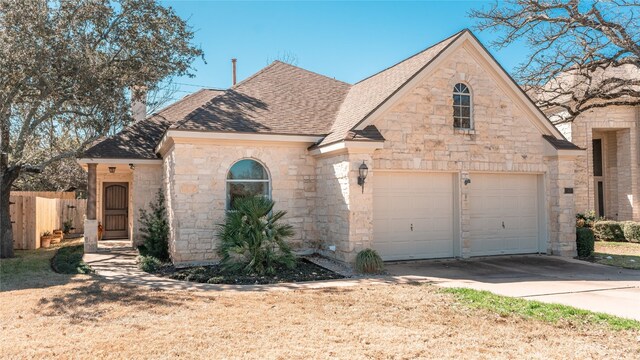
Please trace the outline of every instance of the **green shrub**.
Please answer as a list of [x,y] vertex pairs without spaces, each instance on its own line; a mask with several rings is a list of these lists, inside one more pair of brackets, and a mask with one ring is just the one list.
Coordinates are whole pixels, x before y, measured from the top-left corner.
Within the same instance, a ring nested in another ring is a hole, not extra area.
[[594,232],[590,228],[584,227],[577,227],[576,230],[576,237],[577,251],[578,257],[583,258],[588,258],[592,256],[594,252],[594,240],[595,242]]
[[601,220],[601,219],[597,217],[594,210],[591,210],[584,213],[577,213],[576,216],[576,226],[579,227],[587,227],[592,228],[594,223],[599,220]]
[[624,236],[628,242],[635,242],[637,243],[640,242],[640,223],[638,222],[628,221],[623,224],[623,230]]
[[83,261],[84,249],[84,245],[69,246],[65,246],[58,249],[51,261],[51,265],[56,272],[66,274],[88,274],[93,272],[90,266]]
[[356,270],[361,273],[367,273],[371,274],[380,273],[384,270],[384,266],[383,262],[381,258],[375,250],[368,248],[359,252],[356,257],[355,266]]
[[167,219],[164,196],[161,190],[158,190],[155,201],[149,202],[150,212],[144,209],[140,209],[140,220],[142,237],[144,241],[144,247],[141,249],[139,248],[141,254],[152,256],[162,261],[169,261],[168,244],[169,227]]
[[157,258],[149,255],[145,256],[141,255],[137,257],[137,259],[138,267],[143,271],[150,273],[152,273],[158,270],[162,264],[162,261],[161,261]]
[[596,238],[601,241],[625,241],[624,233],[622,227],[622,223],[615,221],[596,221],[593,226],[594,233]]
[[235,199],[232,210],[227,213],[225,224],[218,224],[218,233],[221,243],[218,252],[221,258],[220,264],[223,270],[233,272],[254,273],[260,275],[267,274],[271,275],[275,273],[278,266],[283,266],[289,268],[295,267],[296,261],[286,240],[294,234],[293,228],[287,224],[282,224],[278,222],[286,215],[286,211],[273,211],[274,202],[262,196],[256,196]]

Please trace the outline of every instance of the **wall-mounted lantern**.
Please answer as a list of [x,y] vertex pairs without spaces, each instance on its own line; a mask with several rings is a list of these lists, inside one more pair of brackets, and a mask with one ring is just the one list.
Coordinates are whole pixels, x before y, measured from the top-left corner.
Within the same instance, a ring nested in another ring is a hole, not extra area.
[[135,170],[135,165],[133,163],[129,163],[131,164],[128,164],[130,169],[133,170]]
[[464,185],[467,185],[471,183],[471,179],[467,178],[465,178],[464,181]]
[[116,169],[116,167],[109,167],[108,169],[111,174],[115,173]]
[[359,184],[362,188],[362,194],[364,191],[364,186],[366,178],[368,174],[368,168],[363,159],[363,162],[359,167],[358,186]]

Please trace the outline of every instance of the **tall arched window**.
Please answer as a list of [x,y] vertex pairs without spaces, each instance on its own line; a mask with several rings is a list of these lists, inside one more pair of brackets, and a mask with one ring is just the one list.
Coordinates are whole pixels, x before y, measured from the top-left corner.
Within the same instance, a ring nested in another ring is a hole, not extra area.
[[462,83],[459,83],[454,86],[453,93],[453,113],[454,119],[453,123],[455,128],[468,129],[472,129],[472,113],[471,94],[468,86]]
[[226,206],[229,210],[237,198],[242,197],[260,195],[270,197],[271,190],[269,174],[263,165],[257,161],[250,159],[244,159],[238,161],[232,166],[227,175],[227,199]]

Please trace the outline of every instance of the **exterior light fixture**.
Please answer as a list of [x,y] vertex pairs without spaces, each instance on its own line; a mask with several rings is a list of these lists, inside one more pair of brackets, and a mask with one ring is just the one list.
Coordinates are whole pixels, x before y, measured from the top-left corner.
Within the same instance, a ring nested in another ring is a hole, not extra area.
[[108,169],[111,174],[115,173],[116,169],[116,167],[109,167]]
[[368,174],[368,168],[363,159],[363,163],[359,166],[358,186],[359,184],[362,188],[362,194],[364,191],[364,186],[366,178]]
[[133,170],[135,170],[135,165],[133,163],[129,163],[131,164],[128,164],[130,169]]
[[465,178],[464,181],[464,185],[469,185],[467,184],[471,183],[471,179],[467,178]]

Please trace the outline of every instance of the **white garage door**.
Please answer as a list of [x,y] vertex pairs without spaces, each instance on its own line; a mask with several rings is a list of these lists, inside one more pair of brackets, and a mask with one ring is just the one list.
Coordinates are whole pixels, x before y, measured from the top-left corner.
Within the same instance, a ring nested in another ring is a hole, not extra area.
[[391,173],[377,172],[374,177],[373,202],[373,246],[384,260],[397,260],[453,257],[453,182],[451,174],[437,173]]
[[472,256],[511,254],[534,253],[539,251],[538,203],[538,184],[536,175],[471,174],[471,180],[469,192],[470,220],[470,231],[469,235],[471,252]]

